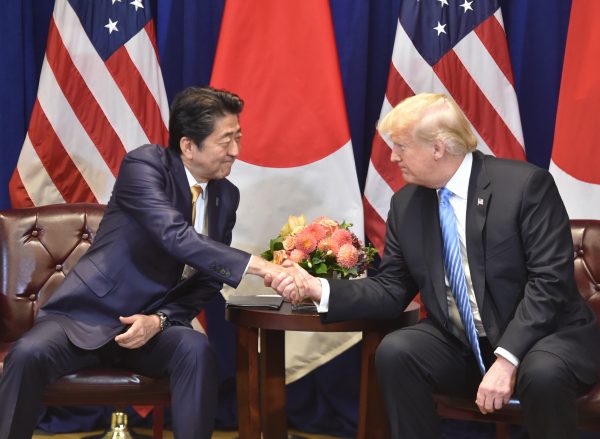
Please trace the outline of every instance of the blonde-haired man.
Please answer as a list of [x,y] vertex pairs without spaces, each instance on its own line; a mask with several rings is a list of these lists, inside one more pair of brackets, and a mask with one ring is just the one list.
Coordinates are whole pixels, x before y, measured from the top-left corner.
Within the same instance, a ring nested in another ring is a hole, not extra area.
[[[354,281],[308,279],[310,297],[316,302],[325,322],[362,318],[397,318],[419,291],[428,317],[412,327],[397,330],[386,336],[377,351],[376,364],[394,438],[439,438],[439,423],[431,394],[471,395],[483,413],[493,412],[517,397],[521,402],[531,438],[574,438],[576,434],[575,398],[596,382],[598,364],[597,352],[600,340],[593,314],[578,294],[574,279],[572,242],[567,214],[550,173],[527,163],[500,159],[475,151],[476,139],[464,114],[448,96],[437,94],[420,94],[404,100],[381,121],[377,130],[392,141],[391,161],[397,164],[408,184],[393,196],[387,223],[385,248],[378,276]],[[290,280],[281,275],[270,283],[289,301],[300,300]]]

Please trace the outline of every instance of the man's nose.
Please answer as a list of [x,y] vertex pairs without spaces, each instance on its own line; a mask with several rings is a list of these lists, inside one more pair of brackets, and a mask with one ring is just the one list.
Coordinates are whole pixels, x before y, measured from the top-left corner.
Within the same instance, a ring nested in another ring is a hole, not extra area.
[[230,142],[229,150],[228,152],[230,156],[236,157],[239,155],[241,146],[240,141],[239,139],[233,139],[231,143]]

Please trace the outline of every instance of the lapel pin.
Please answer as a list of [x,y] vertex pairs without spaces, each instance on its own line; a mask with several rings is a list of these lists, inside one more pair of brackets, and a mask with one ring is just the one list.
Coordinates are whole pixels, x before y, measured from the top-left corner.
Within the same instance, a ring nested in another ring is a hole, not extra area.
[[477,201],[477,205],[479,206],[483,206],[484,202],[485,201],[481,198],[478,198]]

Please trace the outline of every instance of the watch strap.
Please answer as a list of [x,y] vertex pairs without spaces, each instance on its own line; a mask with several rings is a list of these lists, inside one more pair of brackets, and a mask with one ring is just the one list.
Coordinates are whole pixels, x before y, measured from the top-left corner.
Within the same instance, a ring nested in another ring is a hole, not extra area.
[[168,316],[164,313],[160,311],[159,311],[155,313],[159,318],[160,328],[160,332],[164,331],[169,325],[169,321]]

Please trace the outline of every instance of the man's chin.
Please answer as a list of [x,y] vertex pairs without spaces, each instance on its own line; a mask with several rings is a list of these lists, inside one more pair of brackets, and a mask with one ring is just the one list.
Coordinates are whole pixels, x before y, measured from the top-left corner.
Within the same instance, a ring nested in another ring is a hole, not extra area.
[[412,175],[411,174],[404,171],[401,171],[403,179],[406,183],[413,183],[414,181],[414,179]]
[[231,166],[230,166],[226,169],[222,169],[220,173],[214,178],[217,179],[221,179],[225,178],[229,176],[231,172]]

